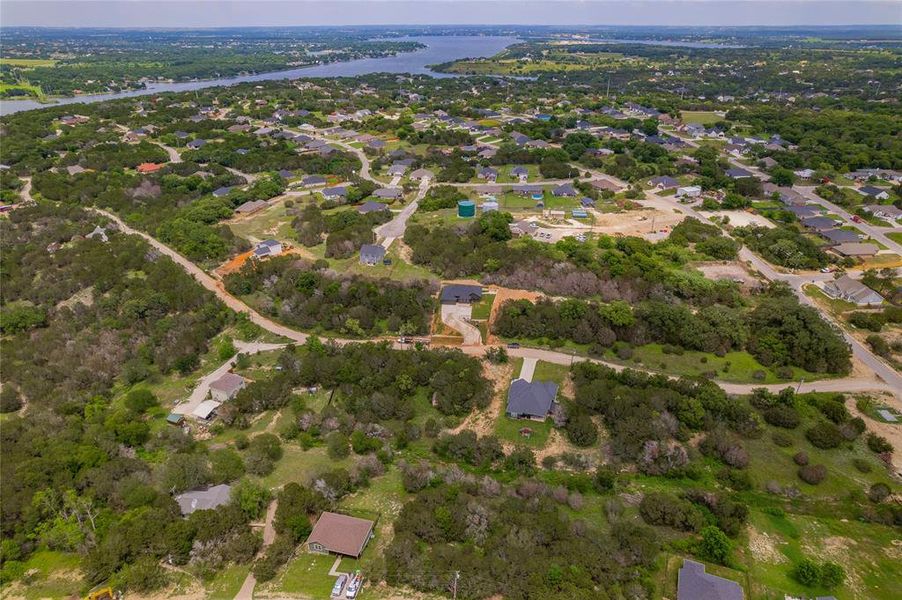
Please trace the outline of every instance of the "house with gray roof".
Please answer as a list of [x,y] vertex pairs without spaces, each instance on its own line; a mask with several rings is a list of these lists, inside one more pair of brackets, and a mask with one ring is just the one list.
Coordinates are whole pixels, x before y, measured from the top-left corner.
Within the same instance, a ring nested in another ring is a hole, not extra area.
[[832,281],[828,281],[824,286],[824,292],[832,297],[850,302],[860,306],[881,304],[884,300],[882,296],[861,282],[852,278],[847,275],[846,275]]
[[817,216],[817,217],[804,218],[800,221],[804,227],[808,229],[812,229],[816,231],[823,231],[836,228],[836,222],[832,219],[828,217]]
[[202,139],[196,139],[187,143],[187,147],[190,149],[198,149],[207,144],[206,140]]
[[873,186],[864,186],[857,190],[860,193],[872,199],[879,200],[887,200],[889,197],[889,193],[887,190]]
[[902,209],[899,208],[893,205],[866,205],[861,208],[867,212],[875,216],[875,217],[893,220],[898,220],[902,219]]
[[382,264],[385,256],[385,249],[382,245],[363,244],[360,249],[360,256],[359,260],[360,264],[371,266]]
[[667,176],[659,176],[653,178],[649,180],[650,185],[654,186],[656,188],[664,190],[669,189],[674,189],[679,187],[679,181],[673,177]]
[[359,206],[357,210],[361,214],[369,214],[369,213],[382,211],[388,209],[387,205],[383,203],[372,201],[367,201]]
[[706,573],[704,564],[691,560],[686,559],[678,573],[677,600],[743,600],[744,596],[743,590],[736,582],[720,577]]
[[374,191],[372,195],[375,197],[382,199],[392,199],[392,200],[401,198],[403,193],[403,189],[396,187],[389,187],[385,188],[381,188]]
[[529,172],[527,168],[523,166],[514,166],[510,171],[510,175],[513,177],[517,177],[521,182],[525,182],[527,180]]
[[198,510],[206,510],[213,509],[228,503],[231,498],[231,486],[225,484],[221,484],[202,490],[194,490],[186,492],[175,497],[176,502],[179,506],[182,515],[186,516]]
[[319,185],[325,185],[326,181],[325,177],[318,175],[310,175],[303,178],[301,182],[304,187],[311,187]]
[[871,243],[845,243],[839,244],[830,249],[841,256],[856,257],[862,257],[873,256],[877,254],[879,250],[879,247]]
[[434,173],[430,170],[423,168],[415,170],[409,176],[411,180],[418,181],[426,179],[434,179]]
[[753,177],[753,173],[745,169],[739,168],[730,168],[725,171],[725,174],[729,177],[733,179],[745,178],[749,177]]
[[512,382],[508,392],[506,414],[513,418],[523,418],[542,421],[548,416],[554,405],[558,389],[557,383],[551,382],[529,381],[519,378]]
[[557,186],[552,191],[552,195],[559,197],[572,197],[578,195],[573,185],[568,183]]
[[228,195],[235,186],[223,186],[213,191],[213,195],[216,197],[223,197]]
[[786,208],[786,211],[791,213],[800,219],[803,219],[817,216],[821,213],[817,207],[809,205],[802,205],[800,206],[790,206]]
[[321,191],[322,195],[326,198],[335,199],[339,199],[347,197],[347,189],[342,186],[337,186],[330,188],[325,188]]
[[483,292],[483,287],[478,285],[458,284],[450,284],[443,287],[440,294],[440,300],[442,304],[472,304],[481,300]]
[[406,172],[409,166],[397,162],[389,166],[387,171],[388,175],[393,176],[403,176]]
[[860,241],[859,236],[855,231],[846,230],[837,228],[818,232],[825,239],[832,244],[852,243]]

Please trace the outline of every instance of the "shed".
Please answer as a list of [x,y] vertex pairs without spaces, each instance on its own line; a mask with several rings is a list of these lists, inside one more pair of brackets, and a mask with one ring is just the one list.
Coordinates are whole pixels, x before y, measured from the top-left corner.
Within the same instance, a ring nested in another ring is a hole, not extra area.
[[215,413],[221,404],[221,402],[214,400],[204,400],[192,411],[192,415],[197,418],[206,421],[212,420],[215,416]]
[[277,256],[282,253],[283,249],[281,242],[271,239],[259,242],[254,249],[254,257],[261,258],[271,256]]
[[321,553],[333,553],[358,558],[373,535],[374,522],[368,520],[330,512],[323,512],[320,516],[308,537],[306,544],[309,551]]

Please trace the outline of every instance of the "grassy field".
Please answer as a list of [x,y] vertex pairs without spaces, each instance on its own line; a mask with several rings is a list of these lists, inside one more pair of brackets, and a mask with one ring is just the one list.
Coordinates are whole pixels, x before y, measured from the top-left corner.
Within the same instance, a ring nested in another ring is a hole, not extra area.
[[681,120],[685,123],[694,123],[707,126],[715,123],[724,119],[725,118],[712,111],[685,111],[685,110],[680,113]]
[[250,565],[232,565],[224,569],[220,572],[211,580],[205,583],[205,597],[214,600],[232,600],[240,589],[247,575],[250,571]]
[[301,594],[305,597],[312,598],[329,598],[335,579],[327,574],[335,560],[334,556],[310,553],[301,551],[296,555],[273,581],[260,587],[259,591],[265,593],[272,592],[290,594]]
[[0,65],[6,65],[16,67],[32,68],[37,67],[53,67],[58,62],[53,59],[41,59],[19,58],[0,58]]
[[35,552],[24,562],[22,573],[32,573],[12,586],[4,586],[4,598],[10,597],[23,598],[27,600],[35,600],[47,598],[64,598],[79,595],[84,584],[80,572],[81,559],[77,555],[45,550]]
[[902,244],[902,232],[889,232],[891,233],[886,234],[890,239],[897,243],[898,243]]
[[[44,94],[42,90],[39,86],[23,83],[10,84],[4,83],[0,83],[0,95],[4,95],[13,90],[23,90],[27,95],[36,97],[39,99],[44,99]],[[25,96],[19,96],[24,98]]]

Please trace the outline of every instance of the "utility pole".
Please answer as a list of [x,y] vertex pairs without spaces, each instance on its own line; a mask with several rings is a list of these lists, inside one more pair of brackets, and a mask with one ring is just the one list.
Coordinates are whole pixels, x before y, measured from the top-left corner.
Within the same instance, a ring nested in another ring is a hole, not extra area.
[[457,587],[458,581],[460,577],[460,573],[459,571],[455,571],[454,575],[453,584],[453,600],[457,600]]

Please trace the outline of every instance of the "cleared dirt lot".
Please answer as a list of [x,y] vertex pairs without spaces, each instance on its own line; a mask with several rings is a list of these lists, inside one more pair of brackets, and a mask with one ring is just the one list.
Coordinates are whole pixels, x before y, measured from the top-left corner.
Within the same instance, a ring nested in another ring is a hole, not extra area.
[[724,210],[720,211],[705,211],[700,213],[709,218],[712,217],[728,217],[730,225],[737,227],[755,225],[770,228],[775,227],[775,224],[761,215],[739,210]]
[[706,278],[717,281],[722,280],[730,280],[735,281],[741,285],[744,289],[751,289],[757,287],[760,283],[758,279],[753,275],[743,263],[736,261],[730,261],[728,262],[715,262],[697,263],[690,265],[703,273]]

